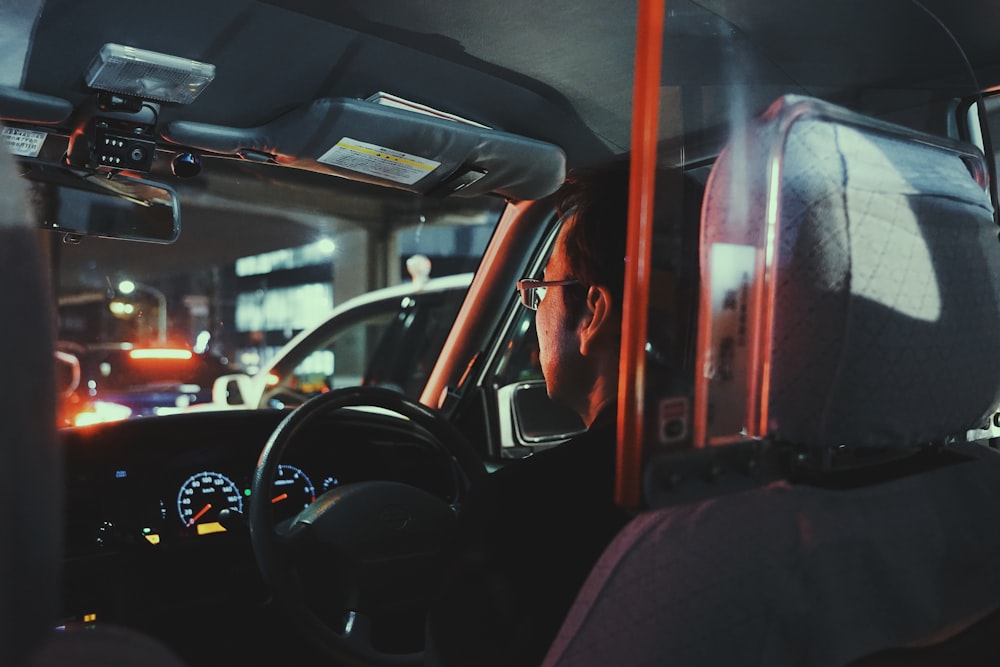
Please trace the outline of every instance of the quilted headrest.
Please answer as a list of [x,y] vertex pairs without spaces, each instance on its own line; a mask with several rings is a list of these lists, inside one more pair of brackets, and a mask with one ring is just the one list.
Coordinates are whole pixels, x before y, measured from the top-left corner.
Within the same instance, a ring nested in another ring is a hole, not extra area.
[[705,372],[695,398],[704,422],[703,443],[716,444],[761,435],[809,447],[863,446],[907,447],[948,438],[981,426],[1000,402],[1000,247],[982,154],[974,147],[876,121],[814,99],[792,96],[781,99],[734,140],[719,158],[708,181],[702,216],[702,336],[699,351]]

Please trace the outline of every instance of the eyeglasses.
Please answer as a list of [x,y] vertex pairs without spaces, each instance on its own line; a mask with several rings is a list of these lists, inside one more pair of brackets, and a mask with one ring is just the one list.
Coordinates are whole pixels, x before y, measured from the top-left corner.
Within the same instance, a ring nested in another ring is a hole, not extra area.
[[529,279],[523,279],[518,281],[517,286],[522,305],[531,310],[537,310],[540,304],[544,298],[548,287],[579,285],[579,281],[575,279],[569,279],[549,281],[545,281]]

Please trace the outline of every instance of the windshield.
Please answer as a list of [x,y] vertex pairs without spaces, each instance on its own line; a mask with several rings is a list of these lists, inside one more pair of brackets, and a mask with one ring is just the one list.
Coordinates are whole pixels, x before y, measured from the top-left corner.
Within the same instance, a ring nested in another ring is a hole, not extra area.
[[[210,388],[215,377],[234,372],[254,377],[290,354],[300,363],[297,369],[281,368],[280,382],[305,391],[366,383],[394,385],[417,397],[464,294],[464,288],[450,291],[446,308],[399,308],[409,291],[420,293],[426,281],[475,271],[504,204],[494,196],[462,201],[460,206],[402,196],[384,189],[343,182],[343,187],[318,186],[290,170],[284,179],[265,178],[267,169],[205,162],[206,183],[176,182],[185,225],[179,239],[171,245],[151,244],[90,237],[75,240],[54,233],[49,240],[56,278],[59,341],[86,350],[118,345],[129,347],[167,346],[220,359],[210,369],[181,364],[145,364],[152,381],[169,368],[171,380]],[[313,339],[295,352],[281,350],[300,334],[324,326],[335,312],[358,302],[368,295],[382,306],[365,306],[371,326],[359,327],[349,313],[341,313],[324,340]],[[403,311],[417,313],[417,320],[386,327]],[[261,401],[264,406],[285,407],[288,401]],[[394,357],[376,353],[380,347],[394,350]],[[377,298],[385,290],[395,290],[393,297]]]

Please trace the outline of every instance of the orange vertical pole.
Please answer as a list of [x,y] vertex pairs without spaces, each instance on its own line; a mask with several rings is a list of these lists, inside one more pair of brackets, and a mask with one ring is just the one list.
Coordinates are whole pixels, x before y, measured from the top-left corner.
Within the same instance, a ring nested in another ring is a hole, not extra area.
[[647,331],[655,175],[657,154],[663,27],[665,12],[665,0],[639,0],[634,78],[627,248],[618,402],[616,502],[623,507],[634,510],[640,508],[645,382],[645,351]]

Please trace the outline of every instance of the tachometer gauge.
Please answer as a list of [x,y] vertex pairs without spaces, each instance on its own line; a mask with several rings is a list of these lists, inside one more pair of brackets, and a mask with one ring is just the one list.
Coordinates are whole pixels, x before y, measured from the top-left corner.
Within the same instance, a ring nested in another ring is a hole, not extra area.
[[279,463],[270,501],[272,503],[275,520],[279,520],[292,517],[315,500],[315,489],[309,477],[298,467]]
[[242,495],[234,482],[227,477],[217,472],[202,472],[189,477],[181,486],[178,495],[178,510],[180,519],[186,527],[215,523],[220,511],[228,509],[242,513],[243,507]]

